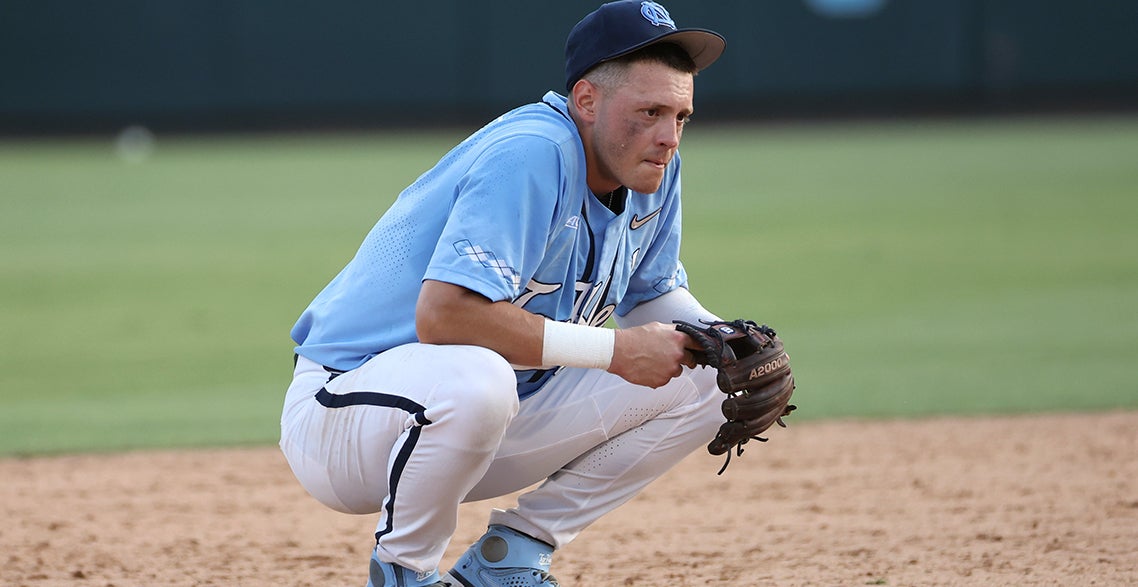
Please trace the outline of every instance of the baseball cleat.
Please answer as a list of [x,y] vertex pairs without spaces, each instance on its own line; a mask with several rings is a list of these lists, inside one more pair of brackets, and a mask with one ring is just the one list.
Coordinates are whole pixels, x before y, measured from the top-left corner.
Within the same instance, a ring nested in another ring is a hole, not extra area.
[[451,587],[451,583],[444,582],[440,577],[437,570],[426,573],[418,572],[406,568],[396,564],[379,561],[374,550],[370,562],[368,587]]
[[491,525],[486,533],[463,554],[454,566],[443,578],[453,582],[456,587],[559,587],[559,583],[549,572],[552,559],[553,546],[502,525]]

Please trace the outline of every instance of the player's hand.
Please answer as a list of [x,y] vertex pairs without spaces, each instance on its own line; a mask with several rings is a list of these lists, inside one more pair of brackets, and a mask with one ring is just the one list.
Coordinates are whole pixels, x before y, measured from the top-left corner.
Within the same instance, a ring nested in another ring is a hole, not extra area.
[[617,375],[634,384],[655,388],[663,386],[673,378],[680,375],[684,366],[695,367],[694,357],[688,347],[694,344],[690,337],[676,330],[674,325],[655,322],[640,326],[617,330],[615,334],[614,353],[608,371]]

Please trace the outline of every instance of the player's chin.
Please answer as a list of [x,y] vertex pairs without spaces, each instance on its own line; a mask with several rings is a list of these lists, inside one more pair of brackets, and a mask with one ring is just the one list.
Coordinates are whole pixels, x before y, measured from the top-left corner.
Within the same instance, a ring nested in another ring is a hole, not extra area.
[[641,165],[634,177],[623,184],[628,188],[639,193],[654,193],[659,189],[663,179],[665,167],[646,163]]

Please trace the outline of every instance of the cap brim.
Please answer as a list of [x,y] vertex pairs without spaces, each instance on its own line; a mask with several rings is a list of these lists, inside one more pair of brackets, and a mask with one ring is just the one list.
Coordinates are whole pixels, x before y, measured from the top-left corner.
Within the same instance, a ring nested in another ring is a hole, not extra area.
[[695,28],[684,28],[659,36],[621,52],[607,57],[603,61],[615,59],[651,45],[663,42],[675,43],[685,49],[694,62],[698,71],[706,68],[718,59],[725,50],[726,42],[722,36],[710,30]]

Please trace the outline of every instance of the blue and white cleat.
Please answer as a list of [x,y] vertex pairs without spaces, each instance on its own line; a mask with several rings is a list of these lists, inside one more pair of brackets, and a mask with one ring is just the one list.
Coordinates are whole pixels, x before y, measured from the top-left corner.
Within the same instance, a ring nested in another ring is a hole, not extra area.
[[374,551],[370,561],[368,587],[451,587],[451,583],[442,581],[437,570],[426,573],[420,573],[393,563],[379,562]]
[[559,583],[549,572],[552,560],[553,546],[501,525],[491,525],[486,533],[462,555],[454,566],[442,579],[454,582],[456,587],[559,587]]

